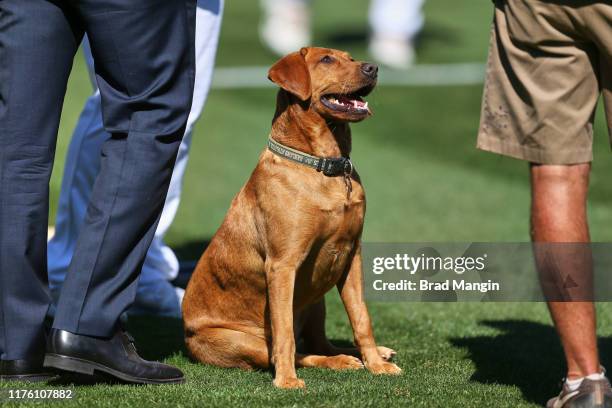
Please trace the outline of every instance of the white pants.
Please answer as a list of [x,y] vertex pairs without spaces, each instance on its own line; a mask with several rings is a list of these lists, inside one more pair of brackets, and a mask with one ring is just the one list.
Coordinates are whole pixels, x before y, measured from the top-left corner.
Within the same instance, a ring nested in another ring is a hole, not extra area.
[[[87,101],[79,119],[70,144],[65,164],[55,228],[55,234],[48,244],[48,259],[49,281],[52,289],[57,289],[63,282],[74,251],[77,238],[82,225],[93,185],[100,168],[101,145],[110,137],[103,128],[101,109],[101,99],[95,83],[92,80],[95,92]],[[143,295],[151,298],[156,287],[176,278],[179,271],[178,260],[174,253],[164,242],[164,237],[175,217],[179,205],[183,178],[188,159],[194,124],[201,113],[210,88],[222,18],[223,0],[198,0],[196,22],[196,73],[193,102],[184,137],[179,150],[166,201],[154,239],[146,257],[139,283],[139,293],[136,300]],[[84,39],[83,45],[91,79],[93,79],[93,62],[87,39]],[[176,304],[176,295],[173,300]]]
[[422,10],[424,0],[371,0],[369,15],[369,20],[372,30],[375,35],[398,37],[408,40],[412,39],[422,28],[424,23],[424,18]]
[[[425,0],[371,0],[369,14],[369,20],[372,31],[376,35],[397,37],[409,40],[413,38],[421,29],[424,23],[424,18],[422,10],[423,4]],[[278,7],[279,3],[307,3],[312,0],[261,0],[263,7],[270,9]],[[351,0],[346,0],[347,5]]]

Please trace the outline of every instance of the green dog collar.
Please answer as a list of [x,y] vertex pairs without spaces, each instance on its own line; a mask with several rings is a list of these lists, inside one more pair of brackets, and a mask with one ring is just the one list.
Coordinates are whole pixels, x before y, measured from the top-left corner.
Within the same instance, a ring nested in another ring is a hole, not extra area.
[[268,149],[275,154],[288,160],[313,168],[318,172],[322,172],[325,176],[332,177],[342,176],[349,177],[352,175],[354,168],[353,164],[349,157],[327,158],[319,157],[310,155],[283,145],[269,137],[268,142]]

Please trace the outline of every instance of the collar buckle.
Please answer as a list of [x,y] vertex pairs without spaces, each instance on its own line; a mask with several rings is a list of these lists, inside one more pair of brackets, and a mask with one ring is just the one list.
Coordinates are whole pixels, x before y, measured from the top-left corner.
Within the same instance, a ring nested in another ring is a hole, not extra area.
[[350,158],[342,157],[340,158],[325,158],[322,167],[322,171],[324,175],[329,177],[344,176],[348,176],[352,175],[354,167]]

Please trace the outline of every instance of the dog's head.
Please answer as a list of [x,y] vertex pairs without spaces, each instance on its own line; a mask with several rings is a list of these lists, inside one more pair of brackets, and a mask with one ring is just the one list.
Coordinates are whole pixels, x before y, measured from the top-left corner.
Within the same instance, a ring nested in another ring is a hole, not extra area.
[[311,109],[326,119],[344,122],[357,122],[363,120],[371,114],[368,103],[363,100],[375,87],[377,79],[378,67],[374,64],[356,61],[347,52],[331,49],[309,47],[288,55],[274,64],[269,71],[268,78],[285,90],[304,102],[309,101]]

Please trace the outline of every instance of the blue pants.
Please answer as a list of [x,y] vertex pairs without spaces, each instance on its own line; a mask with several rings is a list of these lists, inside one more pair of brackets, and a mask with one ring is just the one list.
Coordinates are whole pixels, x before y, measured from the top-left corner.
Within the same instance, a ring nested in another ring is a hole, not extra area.
[[121,313],[134,301],[139,272],[156,229],[191,106],[194,82],[195,0],[1,0],[0,5],[0,360],[32,358],[44,352],[43,321],[51,300],[47,283],[47,239],[49,183],[62,104],[74,55],[85,31],[89,38],[95,62],[96,78],[101,95],[104,126],[111,136],[102,146],[100,172],[96,179],[74,255],[60,297],[53,327],[75,333],[103,337],[112,335]]
[[[198,0],[196,14],[195,52],[196,57],[195,86],[192,106],[185,132],[177,157],[166,200],[154,238],[146,256],[139,282],[135,303],[136,311],[180,318],[183,289],[173,287],[170,282],[176,278],[179,272],[179,262],[172,249],[165,244],[164,238],[176,215],[179,205],[184,174],[187,164],[194,126],[203,109],[211,83],[222,17],[223,0]],[[95,180],[100,169],[100,152],[105,141],[111,136],[105,131],[102,120],[100,95],[94,82],[95,92],[87,101],[74,131],[66,157],[55,225],[55,234],[48,244],[48,263],[49,283],[52,291],[58,291],[65,279],[83,222]],[[83,48],[89,72],[94,74],[94,66],[88,41],[84,39]]]

